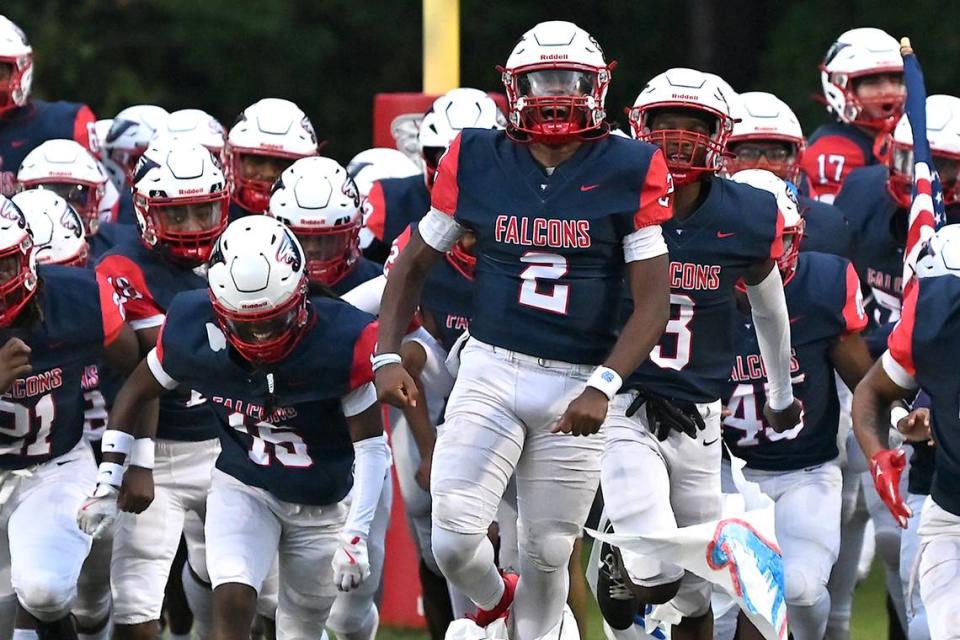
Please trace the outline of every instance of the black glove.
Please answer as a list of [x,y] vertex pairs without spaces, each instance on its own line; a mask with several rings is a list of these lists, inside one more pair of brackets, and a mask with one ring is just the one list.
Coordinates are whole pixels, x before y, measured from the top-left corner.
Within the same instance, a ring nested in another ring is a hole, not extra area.
[[697,438],[699,431],[705,430],[705,424],[699,411],[694,403],[687,401],[667,398],[650,392],[642,388],[636,388],[638,394],[626,411],[627,417],[632,417],[642,405],[646,405],[648,425],[659,441],[665,441],[669,436],[671,430],[683,433],[693,439]]

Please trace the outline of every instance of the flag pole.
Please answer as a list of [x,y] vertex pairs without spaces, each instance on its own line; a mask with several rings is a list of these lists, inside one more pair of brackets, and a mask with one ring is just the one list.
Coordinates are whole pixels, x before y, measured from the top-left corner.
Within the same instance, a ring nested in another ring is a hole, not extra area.
[[459,0],[423,0],[423,93],[430,95],[442,94],[460,85],[460,33]]

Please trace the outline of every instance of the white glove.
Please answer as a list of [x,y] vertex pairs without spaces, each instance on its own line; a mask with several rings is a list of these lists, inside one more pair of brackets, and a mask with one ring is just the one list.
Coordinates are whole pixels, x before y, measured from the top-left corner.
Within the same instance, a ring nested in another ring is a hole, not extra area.
[[340,537],[339,546],[333,557],[332,564],[334,572],[334,582],[340,591],[347,592],[360,586],[363,581],[370,575],[370,568],[366,542],[364,537],[342,533]]
[[84,501],[77,513],[77,524],[81,530],[96,539],[102,536],[111,529],[118,513],[117,501],[118,489],[110,484],[98,484],[93,494]]

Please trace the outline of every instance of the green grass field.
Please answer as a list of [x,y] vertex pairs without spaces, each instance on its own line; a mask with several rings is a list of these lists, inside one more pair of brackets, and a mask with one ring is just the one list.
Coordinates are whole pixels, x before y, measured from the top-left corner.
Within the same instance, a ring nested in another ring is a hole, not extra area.
[[[876,561],[868,578],[859,586],[855,595],[853,618],[851,626],[851,640],[880,640],[887,637],[887,616],[884,604],[884,581],[880,564]],[[428,640],[427,634],[418,631],[381,629],[378,634],[378,640]],[[600,616],[595,603],[591,602],[589,636],[583,640],[598,640],[603,639]]]

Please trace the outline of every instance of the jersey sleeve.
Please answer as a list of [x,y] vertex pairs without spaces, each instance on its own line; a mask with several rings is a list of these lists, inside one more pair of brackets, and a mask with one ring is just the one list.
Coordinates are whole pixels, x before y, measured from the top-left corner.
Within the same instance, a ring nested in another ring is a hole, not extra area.
[[90,108],[86,105],[81,105],[74,120],[73,133],[73,139],[95,154],[99,152],[99,142],[96,136],[95,129],[95,125],[96,117]]
[[674,189],[673,178],[667,167],[662,151],[657,149],[655,153],[651,156],[641,190],[639,207],[634,216],[634,230],[654,225],[662,224],[671,218],[673,214],[673,197]]
[[903,388],[909,389],[917,386],[914,380],[916,373],[912,350],[913,334],[916,315],[916,309],[919,290],[919,283],[915,280],[908,284],[903,300],[900,317],[888,338],[887,351],[882,358],[882,366],[889,377],[897,384]]
[[864,307],[863,297],[858,275],[852,263],[847,262],[845,270],[845,297],[842,312],[844,327],[843,336],[862,332],[867,326],[867,317]]
[[107,255],[96,267],[97,274],[103,277],[113,288],[124,308],[127,319],[133,329],[138,330],[159,326],[163,322],[164,312],[153,299],[142,270],[137,264],[125,256],[115,255]]
[[370,231],[378,240],[383,241],[385,233],[386,213],[386,201],[382,185],[380,181],[374,182],[366,200],[369,213],[364,222],[364,227]]
[[812,186],[818,199],[823,199],[826,195],[828,201],[832,201],[840,189],[844,181],[851,171],[866,164],[866,160],[860,147],[850,139],[839,135],[826,135],[817,139],[803,154],[802,169],[810,177]]
[[351,366],[349,386],[350,392],[374,381],[374,376],[371,359],[376,346],[378,327],[377,321],[372,321],[362,329],[354,344],[352,365]]
[[452,217],[456,214],[459,193],[458,174],[459,156],[462,136],[461,132],[453,141],[442,156],[439,163],[433,187],[431,191],[431,208]]
[[120,299],[113,287],[102,274],[95,274],[98,287],[104,339],[103,343],[105,347],[110,346],[120,334],[124,321],[124,309]]
[[778,259],[782,256],[784,251],[783,240],[783,233],[785,222],[783,214],[777,206],[773,238],[770,243],[767,258],[774,260]]
[[388,256],[384,264],[383,271],[384,276],[389,276],[389,271],[395,263],[400,254],[408,244],[412,236],[412,225],[406,228],[393,242]]
[[157,345],[147,354],[147,363],[150,370],[156,380],[166,389],[171,390],[176,388],[179,384],[168,372],[167,357],[164,348],[164,331],[166,323],[163,324],[157,339]]

